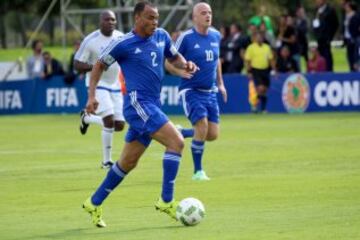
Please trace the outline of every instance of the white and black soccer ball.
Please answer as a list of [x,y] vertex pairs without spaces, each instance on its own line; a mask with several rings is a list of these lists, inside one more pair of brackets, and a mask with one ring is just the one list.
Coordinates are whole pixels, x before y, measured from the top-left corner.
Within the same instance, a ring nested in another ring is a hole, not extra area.
[[199,200],[195,198],[190,197],[182,200],[180,202],[177,207],[176,214],[177,219],[186,226],[192,226],[197,224],[200,223],[205,216],[205,209],[203,204]]

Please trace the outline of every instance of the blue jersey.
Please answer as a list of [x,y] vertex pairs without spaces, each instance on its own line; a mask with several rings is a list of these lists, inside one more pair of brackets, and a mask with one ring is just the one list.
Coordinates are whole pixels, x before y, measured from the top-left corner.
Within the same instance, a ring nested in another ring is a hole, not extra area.
[[171,58],[177,55],[177,50],[172,44],[169,34],[163,29],[157,28],[154,33],[154,34],[146,38],[142,38],[133,31],[128,33],[120,39],[111,43],[101,55],[99,60],[108,66],[117,61],[121,67],[125,80],[126,89],[128,93],[134,91],[158,98],[160,96],[161,86],[161,80],[163,79],[164,71],[164,56],[167,58]]
[[219,32],[213,28],[210,28],[207,35],[203,35],[199,33],[193,28],[182,33],[179,37],[175,45],[179,52],[189,61],[192,61],[201,69],[194,74],[194,75],[190,80],[186,79],[182,79],[180,86],[180,90],[189,88],[194,89],[202,89],[209,90],[215,87],[217,68],[219,56],[219,49],[221,37],[220,32]]

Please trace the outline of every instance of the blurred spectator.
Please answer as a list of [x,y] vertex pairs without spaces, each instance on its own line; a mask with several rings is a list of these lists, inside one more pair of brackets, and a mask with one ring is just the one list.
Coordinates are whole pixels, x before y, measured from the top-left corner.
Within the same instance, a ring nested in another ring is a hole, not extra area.
[[278,20],[278,28],[276,44],[276,48],[279,49],[281,48],[283,44],[282,40],[286,29],[287,27],[287,15],[284,14],[280,16]]
[[247,35],[250,36],[250,41],[251,39],[251,35],[252,37],[254,33],[258,32],[258,29],[256,25],[252,24],[248,24]]
[[303,56],[306,62],[308,61],[308,50],[309,52],[308,45],[308,40],[307,36],[308,30],[308,21],[304,8],[301,6],[297,8],[296,12],[295,29],[296,27],[297,37],[298,43],[300,56]]
[[275,36],[274,34],[274,30],[270,17],[266,15],[266,7],[263,5],[262,4],[259,8],[257,15],[254,16],[250,18],[248,24],[253,25],[254,25],[258,28],[259,28],[261,23],[264,22],[267,30],[271,35]]
[[293,58],[291,58],[290,51],[288,47],[287,46],[284,46],[280,49],[280,53],[277,59],[277,62],[276,67],[277,71],[281,73],[285,73],[298,72],[299,70],[297,64]]
[[178,37],[180,36],[181,32],[182,31],[177,30],[175,32],[174,30],[171,34],[171,38],[174,43],[175,43]]
[[307,64],[307,71],[308,73],[325,72],[327,71],[326,62],[325,58],[321,56],[317,48],[318,47],[311,47],[310,52],[310,57]]
[[326,62],[327,71],[333,71],[333,59],[331,51],[331,43],[339,26],[339,22],[334,8],[329,5],[326,0],[316,0],[316,5],[317,5],[315,18],[312,24],[315,35],[318,45],[318,49],[321,55],[325,58]]
[[54,76],[60,75],[64,75],[65,73],[60,62],[52,57],[50,53],[50,52],[45,51],[47,52],[43,52],[44,66],[43,78],[48,79]]
[[43,46],[43,42],[40,40],[34,40],[32,43],[33,55],[27,59],[27,63],[26,64],[28,76],[30,78],[42,77],[43,71],[43,67],[44,63],[42,54]]
[[[250,81],[254,81],[256,88],[257,95],[260,103],[260,112],[266,112],[267,98],[267,91],[270,85],[270,65],[275,72],[276,67],[273,54],[271,49],[269,45],[264,42],[263,37],[261,33],[258,32],[253,34],[253,41],[246,50],[245,54],[246,70],[247,68],[248,77]],[[256,107],[256,109],[252,109],[252,111],[257,112],[259,107]]]
[[239,25],[235,24],[231,24],[230,29],[230,38],[228,44],[228,50],[227,54],[226,59],[229,63],[229,67],[228,68],[227,73],[241,73],[242,70],[244,66],[244,54],[247,47],[250,43],[250,39],[247,35],[242,32],[242,27]]
[[67,84],[71,84],[75,81],[78,76],[83,76],[83,74],[78,74],[74,67],[74,58],[76,53],[80,47],[81,42],[80,40],[76,40],[74,43],[73,48],[74,49],[72,55],[71,53],[70,60],[68,70],[64,78],[64,82]]
[[355,61],[355,65],[354,68],[355,66],[355,71],[360,72],[360,61],[359,59],[356,63]]
[[73,51],[70,57],[69,67],[68,68],[68,72],[74,73],[75,75],[76,71],[74,68],[74,58],[76,53],[80,47],[81,41],[82,40],[76,40],[74,43],[73,47]]
[[357,31],[359,31],[360,24],[357,20],[356,12],[357,8],[356,4],[354,2],[350,1],[344,1],[343,6],[345,13],[343,25],[343,29],[344,43],[346,46],[347,54],[347,58],[349,66],[350,71],[356,71],[355,67],[356,59],[356,35],[358,35]]
[[230,40],[230,32],[229,27],[225,26],[221,26],[219,30],[220,30],[221,35],[220,50],[220,60],[222,64],[222,71],[223,73],[227,73],[229,65],[230,64],[228,60],[226,60],[226,57],[228,53],[228,44]]
[[262,35],[265,43],[269,44],[273,50],[274,49],[276,48],[276,40],[273,34],[272,34],[267,30],[266,25],[264,21],[262,21],[259,27],[259,31]]
[[282,35],[278,38],[281,42],[281,48],[282,46],[286,46],[289,48],[290,52],[290,57],[295,60],[298,69],[300,70],[300,62],[299,45],[297,37],[296,30],[294,24],[294,18],[291,16],[287,16],[286,19],[285,29]]

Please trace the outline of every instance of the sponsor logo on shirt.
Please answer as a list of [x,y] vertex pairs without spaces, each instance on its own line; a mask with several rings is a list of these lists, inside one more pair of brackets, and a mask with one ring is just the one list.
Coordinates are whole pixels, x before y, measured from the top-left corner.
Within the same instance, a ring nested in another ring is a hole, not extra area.
[[142,52],[140,48],[136,48],[135,52],[133,53],[138,54]]
[[165,42],[163,41],[159,41],[161,42],[156,43],[157,47],[164,47],[165,46]]

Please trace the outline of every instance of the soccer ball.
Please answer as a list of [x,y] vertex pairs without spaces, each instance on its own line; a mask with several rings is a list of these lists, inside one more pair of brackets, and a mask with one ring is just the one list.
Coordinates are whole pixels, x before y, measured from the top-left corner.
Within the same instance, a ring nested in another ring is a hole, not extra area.
[[182,200],[177,207],[176,214],[177,219],[186,226],[192,226],[198,224],[203,219],[205,215],[205,211],[204,206],[199,200],[195,198],[190,197]]

